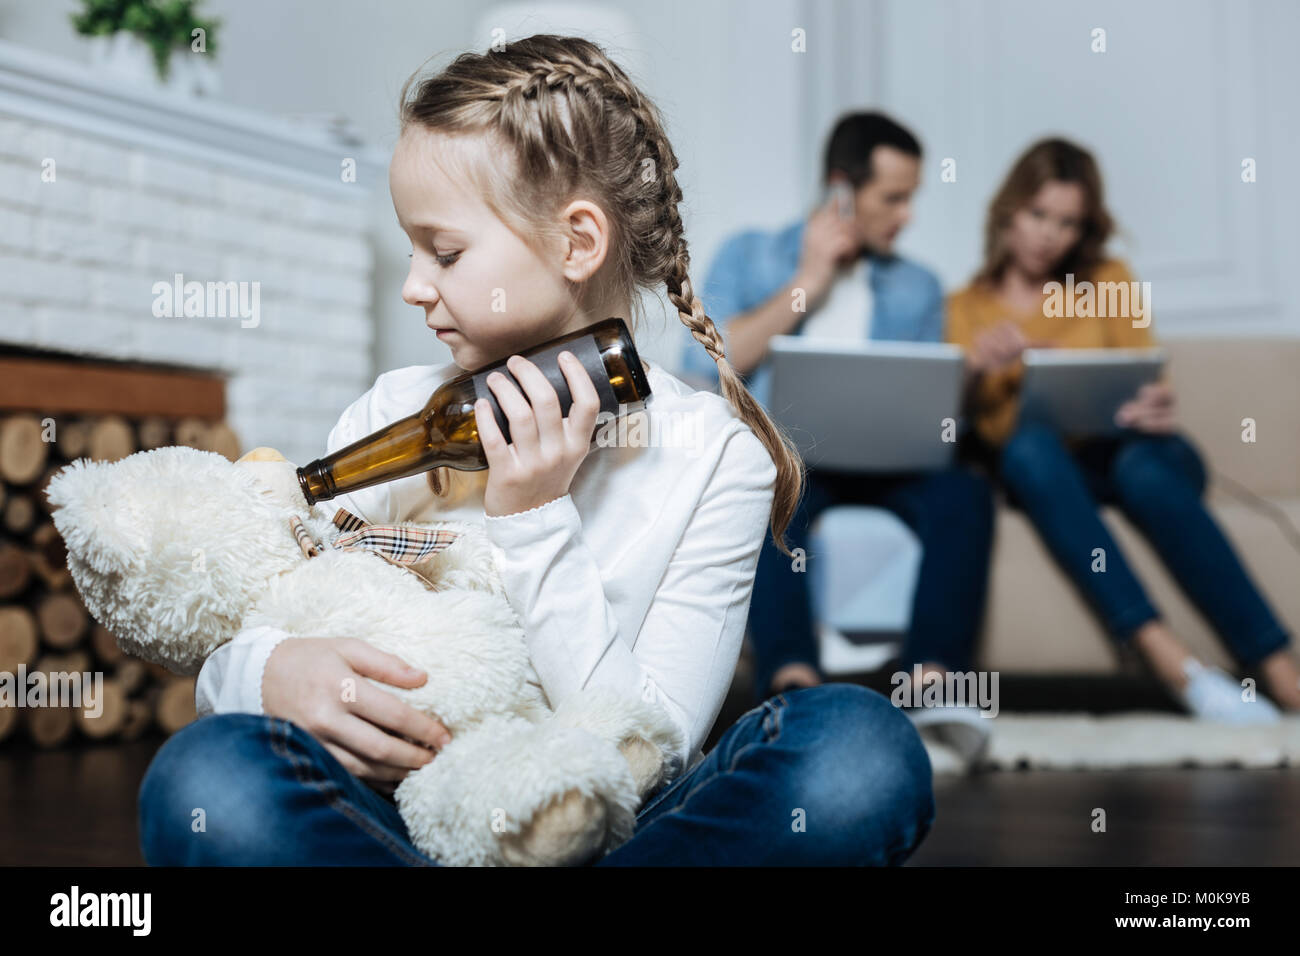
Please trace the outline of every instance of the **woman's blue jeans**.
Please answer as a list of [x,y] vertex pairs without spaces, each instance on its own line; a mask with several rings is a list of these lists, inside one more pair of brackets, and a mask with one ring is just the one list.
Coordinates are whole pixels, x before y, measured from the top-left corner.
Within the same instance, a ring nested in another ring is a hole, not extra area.
[[[594,863],[605,866],[680,865],[897,865],[906,860],[930,831],[935,815],[930,762],[913,724],[880,693],[858,685],[828,684],[775,696],[742,716],[694,768],[649,797],[639,815],[632,839]],[[163,744],[147,771],[138,794],[141,849],[149,865],[439,865],[412,845],[394,802],[346,770],[315,738],[290,721],[261,715],[232,713],[206,716],[180,730]]]
[[[1098,514],[1098,503],[1116,503],[1130,521],[1146,536],[1189,598],[1196,604],[1241,665],[1249,667],[1288,644],[1288,635],[1269,608],[1201,498],[1206,484],[1206,471],[1197,450],[1179,434],[1159,436],[1128,432],[1118,438],[1089,440],[1069,449],[1055,430],[1041,423],[1022,424],[1002,449],[999,470],[1012,502],[1024,510],[1062,569],[1097,610],[1116,642],[1127,643],[1141,626],[1160,617]],[[1095,549],[1103,549],[1104,571],[1099,561]]]

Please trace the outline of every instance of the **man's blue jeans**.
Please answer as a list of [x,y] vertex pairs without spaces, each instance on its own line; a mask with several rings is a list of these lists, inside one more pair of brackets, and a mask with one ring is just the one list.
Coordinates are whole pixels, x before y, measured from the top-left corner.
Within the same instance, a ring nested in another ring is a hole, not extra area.
[[808,553],[811,526],[820,513],[835,504],[873,505],[889,509],[903,520],[920,539],[922,558],[912,604],[911,624],[900,655],[900,668],[909,672],[914,664],[932,661],[954,671],[969,671],[984,611],[993,525],[993,501],[990,483],[982,476],[961,466],[935,472],[901,476],[876,476],[809,469],[804,494],[785,534],[791,552],[801,547],[807,557],[802,569],[778,550],[769,534],[760,553],[747,625],[755,656],[754,698],[768,697],[772,676],[784,665],[801,661],[819,669],[808,576],[813,563],[822,557]]
[[[1039,423],[1021,425],[1002,449],[999,470],[1012,502],[1023,509],[1063,570],[1097,610],[1116,642],[1129,642],[1139,627],[1160,617],[1098,514],[1098,503],[1114,503],[1150,541],[1184,591],[1206,617],[1242,666],[1251,666],[1287,644],[1288,636],[1247,574],[1232,547],[1201,500],[1206,483],[1206,470],[1195,448],[1180,435],[1155,436],[1129,432],[1118,438],[1089,440],[1069,449],[1055,430]],[[1094,549],[1103,549],[1105,571],[1092,569],[1101,567]]]
[[[634,836],[594,865],[900,865],[930,832],[935,816],[931,764],[912,722],[882,694],[854,684],[828,684],[776,696],[743,715],[693,769],[651,795],[638,815]],[[142,781],[139,797],[140,848],[149,865],[439,865],[412,845],[394,802],[347,771],[314,737],[291,722],[269,716],[236,713],[204,716],[164,742]],[[199,808],[206,826],[194,832]]]

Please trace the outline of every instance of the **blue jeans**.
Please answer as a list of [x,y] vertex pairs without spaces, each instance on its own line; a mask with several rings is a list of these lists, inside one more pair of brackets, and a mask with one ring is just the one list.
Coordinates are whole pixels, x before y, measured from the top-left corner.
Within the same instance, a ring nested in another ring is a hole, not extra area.
[[[594,865],[898,865],[907,859],[931,829],[935,815],[930,761],[911,722],[884,695],[854,684],[828,684],[775,697],[743,715],[696,766],[649,797],[638,815],[634,836]],[[146,772],[139,792],[139,823],[142,853],[148,865],[439,865],[412,845],[394,802],[347,771],[314,737],[288,720],[236,713],[204,716],[165,741]],[[193,830],[199,808],[206,824],[200,833]]]
[[[1210,622],[1240,664],[1249,667],[1288,644],[1288,636],[1249,577],[1233,549],[1202,501],[1207,475],[1197,450],[1180,435],[1159,436],[1128,432],[1117,438],[1092,439],[1068,448],[1054,429],[1040,423],[1021,424],[1001,451],[999,470],[1012,502],[1024,510],[1060,566],[1096,609],[1116,642],[1127,643],[1141,626],[1160,617],[1098,514],[1098,503],[1116,504],[1151,543],[1187,595]],[[1093,571],[1096,548],[1104,549],[1105,571]]]
[[922,557],[915,589],[909,630],[900,655],[900,668],[909,671],[914,664],[932,661],[954,671],[969,670],[984,611],[993,525],[992,487],[985,478],[961,466],[935,472],[900,476],[872,476],[809,469],[804,494],[785,534],[790,549],[803,548],[807,556],[806,569],[795,569],[792,559],[779,552],[769,534],[760,553],[747,625],[755,657],[754,699],[768,697],[772,676],[784,665],[801,661],[820,671],[807,571],[818,556],[807,553],[811,526],[819,514],[831,505],[858,504],[886,507],[904,521],[920,539]]

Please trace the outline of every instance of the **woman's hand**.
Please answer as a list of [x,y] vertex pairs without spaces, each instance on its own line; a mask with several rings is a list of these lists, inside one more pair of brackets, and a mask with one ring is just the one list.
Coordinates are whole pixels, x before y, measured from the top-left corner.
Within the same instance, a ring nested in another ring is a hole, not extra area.
[[1175,395],[1171,386],[1163,382],[1145,384],[1140,388],[1135,398],[1122,405],[1115,414],[1116,425],[1154,434],[1169,434],[1176,430]]
[[585,368],[570,352],[561,352],[558,359],[573,399],[567,418],[561,417],[558,393],[535,364],[519,355],[511,356],[506,365],[522,386],[528,398],[505,376],[495,371],[486,380],[508,421],[512,442],[507,444],[486,398],[475,403],[476,422],[489,466],[484,502],[487,516],[501,516],[529,510],[566,495],[576,471],[589,451],[600,407],[600,398]]
[[431,750],[445,746],[450,738],[445,725],[364,679],[373,678],[398,687],[416,688],[428,680],[425,672],[409,667],[399,658],[356,638],[287,638],[275,646],[266,663],[262,683],[263,707],[265,714],[289,720],[311,733],[349,772],[362,779],[373,781],[390,793],[407,774],[434,759]]
[[998,370],[1014,362],[1031,343],[1019,326],[1012,322],[1004,321],[977,334],[966,354],[966,362],[968,371],[974,374],[981,374]]

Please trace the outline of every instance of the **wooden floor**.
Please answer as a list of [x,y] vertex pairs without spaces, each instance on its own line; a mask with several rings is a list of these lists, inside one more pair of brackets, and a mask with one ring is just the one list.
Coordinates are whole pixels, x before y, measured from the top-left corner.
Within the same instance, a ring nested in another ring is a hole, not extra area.
[[[1300,863],[1300,770],[1181,769],[1169,770],[1086,772],[1014,772],[981,774],[963,779],[939,778],[935,786],[938,811],[935,829],[909,862],[921,866],[1294,866]],[[1095,807],[1106,809],[1106,833],[1095,833],[1090,829]]]
[[[1300,864],[1300,770],[1184,770],[1083,772],[1007,772],[936,778],[937,820],[931,833],[909,863],[917,866],[1290,865]],[[162,738],[154,737],[123,746],[89,746],[65,751],[40,752],[23,741],[8,741],[0,752],[0,865],[141,865],[135,802],[140,781]],[[1096,710],[1161,706],[1159,691],[1115,682],[1045,684],[1039,680],[1017,683],[1002,680],[1003,710],[1033,709],[1032,704],[1071,708],[1091,702]],[[709,740],[708,747],[752,704],[737,683]],[[1107,832],[1092,832],[1093,808],[1106,809]]]
[[[1164,770],[1101,772],[1011,772],[936,779],[937,818],[933,831],[909,863],[918,866],[1295,865],[1300,862],[1300,771]],[[119,747],[48,753],[27,750],[0,754],[0,792],[5,794],[5,812],[0,815],[0,865],[142,865],[137,839],[136,792],[159,739]],[[1096,806],[1107,810],[1107,832],[1094,834],[1089,826]]]

